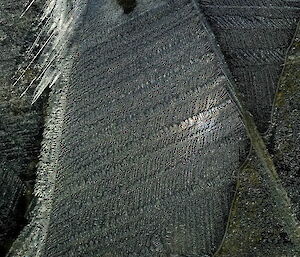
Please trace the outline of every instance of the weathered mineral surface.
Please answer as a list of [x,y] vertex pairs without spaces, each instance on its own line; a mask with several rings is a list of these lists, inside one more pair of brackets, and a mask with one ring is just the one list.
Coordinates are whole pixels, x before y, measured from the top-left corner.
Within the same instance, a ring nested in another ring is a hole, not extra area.
[[33,39],[29,32],[34,28],[35,15],[37,15],[37,5],[34,5],[26,17],[19,18],[27,2],[28,1],[13,1],[3,0],[0,4],[0,255],[6,251],[12,239],[16,237],[21,227],[24,226],[24,216],[27,196],[32,189],[35,176],[35,167],[38,158],[41,132],[42,116],[41,118],[42,109],[39,103],[33,107],[30,103],[30,96],[20,97],[26,86],[24,82],[30,81],[32,72],[30,70],[19,84],[13,86],[14,78],[18,68],[23,69],[24,51]]
[[[35,192],[37,197],[30,225],[24,230],[12,249],[9,256],[85,256],[128,257],[211,256],[221,244],[224,235],[238,169],[246,156],[248,142],[238,108],[227,93],[231,75],[237,82],[238,88],[262,132],[268,128],[273,99],[285,52],[293,33],[299,13],[296,1],[198,1],[209,22],[205,20],[194,1],[186,0],[161,1],[141,0],[128,14],[114,1],[105,0],[101,1],[74,1],[73,8],[84,8],[72,38],[69,52],[64,61],[61,80],[51,95],[39,172],[39,181]],[[243,170],[241,182],[245,182],[233,211],[241,214],[233,223],[226,239],[228,247],[218,252],[219,256],[266,256],[270,254],[295,254],[272,208],[272,202],[267,195],[271,193],[255,172],[261,168],[255,157]],[[297,161],[289,163],[288,159],[297,158],[297,114],[287,119],[291,124],[287,134],[285,123],[277,123],[273,138],[276,146],[278,163],[285,163],[297,168]],[[290,94],[288,105],[276,114],[279,121],[294,105],[296,114],[297,103]],[[288,175],[282,174],[294,203],[298,201],[297,196],[293,191],[296,181],[289,189]],[[286,135],[293,149],[293,153],[281,150]],[[233,74],[229,73],[217,46],[218,41]],[[275,244],[279,244],[285,248],[280,253],[273,250]],[[256,216],[258,225],[253,227]]]
[[284,70],[280,82],[276,98],[274,111],[272,128],[270,131],[270,148],[274,156],[274,160],[278,168],[279,173],[290,197],[294,205],[294,209],[300,221],[300,29],[298,25],[298,30],[296,36],[285,64]]
[[256,0],[252,1],[238,0],[234,1],[230,0],[198,0],[208,20],[226,59],[226,61],[236,82],[237,88],[241,95],[245,103],[246,108],[251,112],[260,131],[265,132],[270,126],[270,122],[271,114],[274,98],[287,49],[288,48],[294,34],[300,14],[300,1],[278,0]]
[[[272,199],[270,187],[261,176],[260,170],[261,166],[257,160],[256,156],[252,156],[245,168],[241,170],[239,177],[239,185],[237,191],[235,203],[232,209],[229,228],[223,245],[216,255],[216,257],[229,257],[252,256],[260,257],[269,256],[279,256],[292,257],[300,255],[300,246],[291,243],[290,239],[282,226],[281,214],[275,211],[276,204]],[[279,86],[273,111],[272,128],[265,139],[282,182],[291,200],[294,212],[299,220],[299,167],[299,126],[299,103],[300,81],[299,83],[300,57],[300,31],[299,27],[294,38],[292,46],[286,59],[283,73],[279,82]]]
[[39,250],[42,256],[141,256],[146,257],[179,255],[196,256],[213,253],[222,240],[232,199],[236,173],[247,152],[245,130],[237,108],[227,93],[228,80],[213,38],[195,4],[188,0],[166,1],[140,1],[133,12],[127,16],[117,4],[109,0],[100,2],[89,2],[84,12],[84,18],[74,34],[69,69],[63,73],[68,74],[66,95],[62,95],[65,104],[59,142],[55,147],[57,156],[55,165],[51,168],[56,174],[50,207],[50,219],[45,223],[47,236],[43,246]]

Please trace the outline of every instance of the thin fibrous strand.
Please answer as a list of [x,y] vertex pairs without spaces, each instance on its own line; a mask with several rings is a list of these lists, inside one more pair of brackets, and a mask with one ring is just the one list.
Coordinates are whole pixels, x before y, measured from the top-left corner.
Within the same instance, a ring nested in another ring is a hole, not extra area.
[[[53,49],[56,49],[60,44],[59,50],[53,50],[50,54],[48,58],[44,59],[44,63],[50,58],[54,51],[56,51],[55,55],[54,56],[48,64],[45,64],[46,67],[44,68],[42,73],[39,77],[39,78],[46,73],[50,66],[53,61],[58,58],[60,54],[63,50],[65,45],[66,45],[67,41],[64,40],[62,41],[58,39],[54,46],[53,44],[52,50]],[[34,103],[42,93],[47,86],[50,85],[52,86],[55,83],[50,84],[49,82],[42,82],[41,80],[41,82],[37,87],[34,93],[34,95],[32,103]],[[68,34],[70,31],[71,25],[73,21],[74,15],[72,17],[70,14],[70,17],[67,23],[62,30],[62,31],[64,34]],[[54,79],[57,80],[57,79],[58,78]]]
[[[44,33],[46,29],[49,24],[51,19],[50,20],[50,16],[48,16],[47,19],[48,19],[46,23],[41,30],[37,36],[35,40],[31,46],[31,47],[28,48],[28,50],[26,50],[26,55],[29,56],[32,52],[36,45],[38,44],[42,33]],[[44,21],[40,21],[38,25],[36,26],[39,27],[40,27],[43,22]],[[17,70],[18,73],[22,67],[23,66],[19,66]],[[38,19],[41,20],[41,17]]]
[[45,88],[49,86],[50,89],[56,82],[59,78],[60,78],[61,74],[59,71],[54,78],[51,83],[45,85],[45,87],[38,88],[40,89],[38,90],[37,90],[34,97],[32,101],[32,103],[33,105],[40,96],[43,92]]
[[[40,75],[33,79],[30,84],[22,94],[21,97],[25,94],[35,81],[40,79],[47,71],[50,67],[51,65],[54,61],[59,55],[63,49],[66,43],[67,42],[62,43],[62,44],[59,49],[49,62],[44,65],[45,67],[41,73],[40,74]],[[53,83],[45,83],[45,85],[43,86],[39,85],[35,91],[34,93],[34,97],[32,103],[34,103],[38,98],[47,86],[50,85],[49,87],[52,87],[60,75],[60,71],[56,76]],[[66,27],[66,29],[67,31],[72,21],[73,17],[72,18],[69,22],[69,23]],[[59,41],[53,46],[54,50],[60,43],[60,41]]]
[[23,97],[32,85],[34,82],[34,81],[38,80],[44,75],[47,70],[51,65],[55,59],[56,57],[55,55],[52,59],[43,70],[42,72],[31,81],[29,85],[20,96],[21,97]]
[[25,9],[20,16],[20,18],[22,18],[30,8],[33,4],[35,1],[36,0],[32,0],[30,3]]
[[13,86],[15,86],[20,80],[24,75],[28,69],[29,69],[32,64],[42,51],[48,43],[53,36],[55,32],[54,30],[52,33],[41,48],[38,52],[30,62],[22,73],[19,77],[14,83]]
[[45,10],[41,18],[42,21],[47,17],[52,14],[54,9],[56,5],[57,0],[53,1],[50,0],[48,4],[46,4]]
[[[65,23],[67,24],[62,28],[60,29],[60,33],[65,34],[69,33],[71,31],[68,31],[72,22],[73,22],[74,14],[72,17],[71,14],[68,20],[69,21]],[[58,37],[57,37],[58,39],[56,43],[54,43],[56,44],[52,46],[52,49],[56,49],[56,47],[61,43],[61,39],[60,41]],[[66,41],[65,43],[62,43],[62,46],[65,45]],[[59,51],[56,52],[60,52],[61,48],[61,46],[59,50]],[[57,27],[55,27],[54,29],[55,31]],[[54,40],[55,42],[55,39]]]
[[45,25],[41,30],[37,36],[35,40],[31,46],[26,52],[28,55],[31,54],[31,53],[36,45],[38,44],[42,34],[44,33],[46,29],[50,22],[49,16],[48,19]]
[[[48,13],[48,15],[45,15],[45,11],[41,12],[41,13],[39,17],[40,22],[39,22],[38,26],[43,23],[45,19],[49,19],[51,17],[51,13],[53,12]],[[44,3],[46,4],[44,4],[42,9],[45,10],[48,8],[48,4]],[[54,8],[55,7],[51,8],[54,9]]]
[[[30,55],[34,48],[35,44],[39,42],[38,40],[39,40],[41,34],[45,32],[46,25],[48,25],[49,20],[48,22],[47,20],[47,24],[45,24],[45,26],[39,34],[32,45],[29,50],[26,51],[28,52],[26,52],[28,56]],[[49,32],[51,31],[54,32],[55,30],[55,28],[52,24],[52,27],[50,27]],[[18,73],[22,67],[19,67],[17,71]],[[27,70],[25,70],[20,77],[22,77],[26,71]],[[30,64],[32,64],[31,62]],[[36,59],[36,56],[35,57]]]
[[37,81],[37,77],[35,77],[23,92],[20,96],[21,99],[27,92],[34,82],[36,79]]
[[[43,16],[41,17],[42,21],[41,20],[42,23],[45,18],[49,20],[47,20],[45,25],[44,25],[42,30],[38,35],[33,44],[28,51],[29,55],[33,50],[35,46],[39,41],[43,32],[44,33],[49,24],[51,20],[54,21],[51,18],[51,16],[55,7],[55,3],[58,1],[49,1],[46,5],[45,9],[49,11],[44,12]],[[48,62],[46,61],[49,59],[47,58],[43,61],[47,63],[44,66],[46,66],[41,73],[41,74],[34,78],[29,85],[21,95],[20,97],[23,97],[36,80],[39,80],[47,71],[53,62],[59,55],[60,54],[65,43],[62,43],[62,44],[59,50],[51,60],[52,61]],[[39,51],[31,61],[22,74],[14,84],[15,85],[24,75],[27,70],[33,62],[45,47],[50,40],[53,36],[53,35],[57,30],[59,21],[62,19],[58,19],[50,28],[48,32],[53,32]],[[68,21],[66,26],[62,30],[66,32],[67,33],[74,18],[74,16],[70,11],[68,14]],[[38,88],[43,88],[43,90],[48,86],[42,86],[40,85],[35,92],[34,97],[33,103],[34,103],[41,93],[39,89]],[[51,48],[53,49],[57,49],[55,48],[62,42],[58,39],[57,43]],[[54,51],[55,50],[53,50],[51,54],[50,53],[50,57]],[[53,84],[52,82],[51,87]],[[49,84],[51,83],[46,83]]]
[[[62,51],[64,46],[66,45],[67,41],[58,39],[56,42],[52,42],[55,44],[50,48],[54,49],[49,53],[49,57],[46,57],[43,63],[47,63],[43,65],[47,65],[47,64],[48,59],[52,57],[53,52],[57,52],[55,54],[55,58],[59,56],[59,55]],[[67,34],[71,31],[69,29],[71,24],[73,20],[73,17],[70,17],[69,21],[67,23],[65,27],[61,29],[61,32],[65,34]],[[56,48],[60,45],[61,43],[61,45],[57,51]],[[52,59],[51,62],[53,61]],[[65,42],[62,42],[63,41]]]

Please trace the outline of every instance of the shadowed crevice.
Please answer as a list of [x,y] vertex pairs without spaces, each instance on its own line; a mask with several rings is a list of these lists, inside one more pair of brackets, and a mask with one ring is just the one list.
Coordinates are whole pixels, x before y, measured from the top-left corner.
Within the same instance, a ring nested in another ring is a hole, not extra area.
[[125,14],[128,14],[133,11],[136,6],[136,0],[117,0],[118,4],[123,8]]

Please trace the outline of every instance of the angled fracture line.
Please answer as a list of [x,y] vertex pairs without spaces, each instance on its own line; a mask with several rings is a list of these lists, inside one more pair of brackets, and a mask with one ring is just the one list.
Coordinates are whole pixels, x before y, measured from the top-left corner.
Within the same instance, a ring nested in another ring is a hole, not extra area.
[[41,18],[42,21],[47,17],[51,15],[52,14],[57,2],[57,0],[50,0],[48,4],[47,2],[45,5],[44,11],[45,10]]
[[[65,47],[66,42],[62,44],[57,52],[48,63],[45,64],[45,66],[40,74],[33,79],[29,85],[21,95],[20,97],[23,97],[35,81],[40,79],[43,76],[54,61],[60,54],[63,49],[64,45]],[[49,84],[49,82],[47,86],[41,87],[41,89],[36,91],[35,96],[32,102],[32,104],[35,102],[44,90]],[[65,29],[66,34],[73,20],[73,17],[71,16],[69,21]],[[51,83],[49,87],[50,89],[53,85],[57,80],[60,75],[60,71],[53,80],[55,81]],[[54,50],[60,43],[60,41],[59,41],[53,46]]]
[[43,70],[39,75],[35,77],[24,91],[20,96],[20,98],[24,96],[28,90],[32,85],[34,82],[34,81],[38,80],[43,76],[46,71],[50,66],[53,62],[55,60],[56,56],[55,55],[52,59]]
[[[49,56],[45,58],[45,59],[42,63],[43,66],[47,65],[48,61],[48,59],[50,59],[53,53],[55,53],[55,57],[58,57],[62,51],[64,46],[68,43],[67,42],[66,40],[61,40],[58,38],[59,39],[53,42],[53,46],[51,48]],[[65,24],[67,25],[61,29],[62,33],[66,34],[70,33],[70,29],[72,24],[73,18],[72,16],[69,21]],[[57,48],[58,47],[59,47],[58,50],[53,50]],[[52,60],[51,61],[52,63]]]
[[38,26],[42,23],[43,23],[45,19],[47,19],[51,17],[51,12],[46,15],[45,12],[45,9],[47,9],[48,4],[45,3],[42,8],[43,11],[44,9],[44,11],[39,14],[39,16],[38,20],[40,20],[40,22]]
[[56,82],[59,78],[61,74],[60,71],[54,78],[51,83],[47,83],[44,87],[39,88],[36,92],[31,104],[34,104],[36,101],[44,91],[46,87],[47,87],[51,88]]
[[33,4],[35,1],[36,0],[32,0],[30,3],[23,12],[20,16],[19,18],[22,18],[29,9]]
[[[62,51],[64,47],[67,42],[64,42],[60,47],[56,54],[53,56],[51,60],[47,63],[43,69],[43,71],[37,77],[32,80],[30,84],[26,89],[21,96],[23,96],[31,86],[35,80],[39,80],[47,71],[51,65],[58,57]],[[49,88],[51,88],[58,78],[60,76],[61,72],[58,72],[58,73],[54,79],[54,82],[50,83],[44,83],[47,85],[39,87],[39,85],[36,87],[38,87],[34,94],[34,98],[32,102],[32,104],[35,102],[47,86],[50,84]],[[55,48],[59,45],[60,41],[59,43],[58,41],[54,47]]]
[[35,77],[31,82],[29,85],[23,92],[20,96],[21,99],[27,92],[34,82],[36,80],[37,80],[38,77]]
[[[65,44],[66,43],[62,44],[58,51],[52,58],[49,62],[45,64],[43,69],[41,73],[33,79],[29,85],[21,95],[20,97],[23,97],[34,82],[34,81],[38,80],[43,76],[54,61],[59,55],[61,52]],[[58,43],[54,46],[55,49],[58,44]]]
[[41,30],[37,36],[31,47],[25,52],[28,54],[30,54],[33,50],[35,46],[39,41],[41,37],[42,33],[44,33],[48,24],[50,23],[50,20],[49,17],[46,23]]
[[20,80],[24,75],[29,68],[35,60],[45,47],[53,36],[55,32],[55,29],[52,33],[41,48],[38,52],[30,62],[22,73],[19,77],[14,83],[12,86],[15,86]]
[[[43,31],[40,31],[31,47],[26,51],[26,54],[29,56],[33,50],[36,43],[37,45],[38,41],[39,43],[40,35],[45,32],[46,28],[46,26],[50,23],[50,19],[48,19],[47,23],[45,25],[42,30]],[[22,67],[21,65],[17,70],[17,73]],[[53,28],[50,28],[49,31],[53,31]]]
[[[56,82],[61,75],[61,72],[59,72],[55,77],[52,82],[49,86],[49,88],[53,88],[52,87]],[[39,96],[38,95],[38,97],[39,97]]]

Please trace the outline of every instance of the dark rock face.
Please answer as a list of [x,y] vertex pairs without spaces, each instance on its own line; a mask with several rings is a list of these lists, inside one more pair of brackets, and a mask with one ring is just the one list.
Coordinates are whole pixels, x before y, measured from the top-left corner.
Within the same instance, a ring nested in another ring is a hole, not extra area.
[[24,215],[24,211],[20,207],[20,200],[24,200],[22,196],[25,190],[25,188],[22,182],[15,174],[8,170],[6,168],[2,163],[0,169],[1,169],[0,178],[0,187],[1,191],[0,206],[0,255],[3,256],[8,249],[11,242],[13,238],[17,236],[20,230],[20,226],[24,225],[24,220],[22,220],[22,215]]
[[235,80],[239,91],[242,95],[247,108],[253,115],[260,132],[265,132],[270,126],[271,113],[275,94],[285,55],[294,34],[297,23],[300,16],[299,1],[270,0],[260,1],[249,1],[239,0],[235,1],[225,0],[198,0],[213,30]]
[[294,205],[294,208],[298,218],[300,221],[300,140],[300,87],[299,89],[300,81],[300,66],[299,62],[300,58],[300,30],[298,25],[298,30],[297,35],[286,62],[286,64],[277,95],[275,105],[275,112],[273,118],[273,128],[270,132],[271,137],[270,138],[272,143],[270,147],[274,155],[274,160],[278,168],[279,173],[283,181],[289,195]]
[[118,257],[149,256],[197,256],[213,253],[222,240],[232,197],[232,190],[235,183],[235,173],[246,153],[245,132],[237,108],[226,92],[228,81],[220,63],[198,11],[190,0],[168,1],[146,1],[138,4],[132,16],[127,18],[107,1],[87,5],[86,16],[82,25],[74,36],[74,53],[66,99],[66,104],[58,158],[56,182],[48,231],[43,256],[113,256]]
[[[27,18],[19,19],[21,14],[27,1],[1,1],[0,8],[0,154],[0,251],[0,255],[4,254],[12,240],[16,237],[25,222],[24,217],[26,202],[26,197],[34,184],[35,174],[35,166],[37,162],[41,137],[41,131],[42,119],[41,115],[42,109],[40,103],[32,107],[28,96],[21,99],[20,96],[26,86],[21,83],[13,86],[14,81],[13,77],[19,66],[23,68],[22,62],[24,49],[33,41],[28,33],[32,28],[33,22],[37,13],[34,6]],[[25,81],[30,79],[28,73]]]

